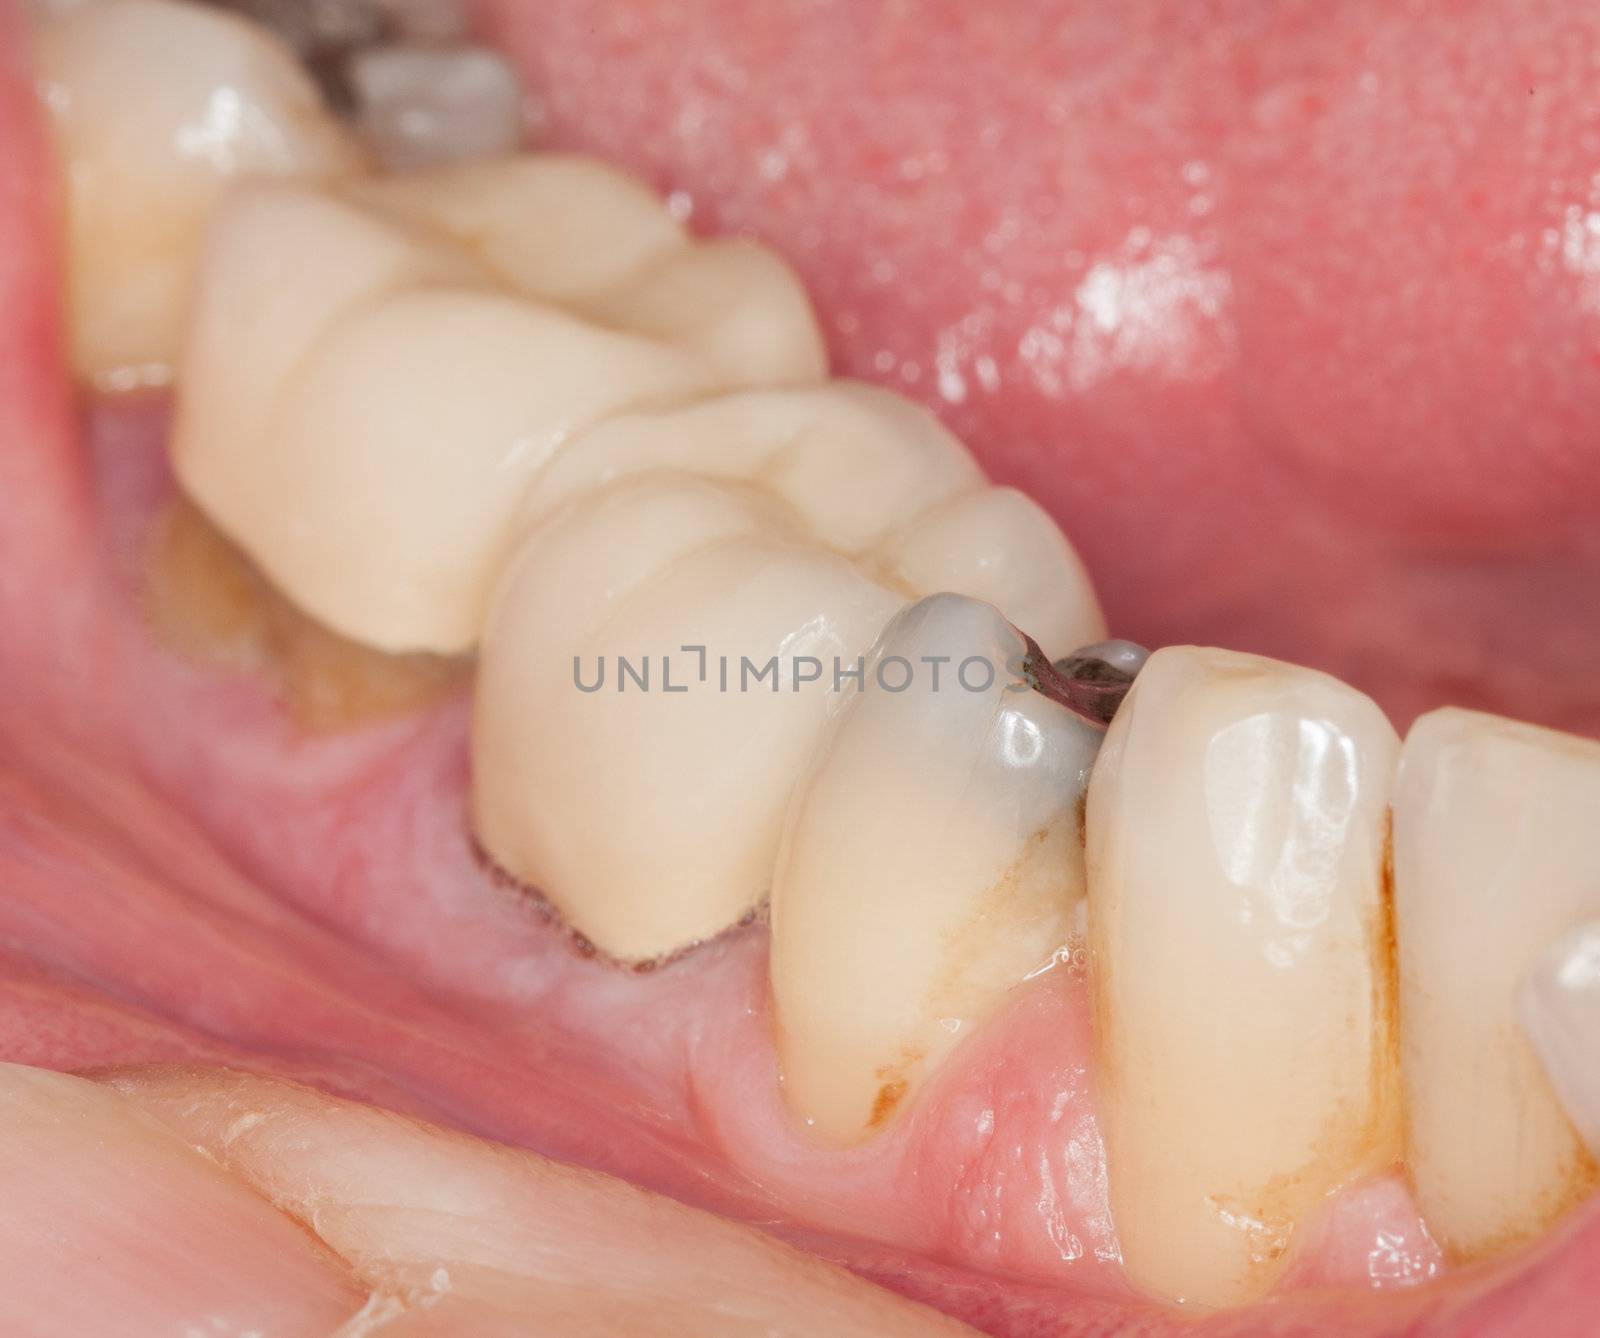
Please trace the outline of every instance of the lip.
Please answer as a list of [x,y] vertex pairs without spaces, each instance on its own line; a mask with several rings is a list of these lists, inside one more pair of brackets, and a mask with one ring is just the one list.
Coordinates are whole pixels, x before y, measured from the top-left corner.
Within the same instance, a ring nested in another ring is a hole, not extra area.
[[[12,184],[1,195],[0,256],[6,327],[0,331],[0,496],[32,500],[0,510],[0,608],[17,631],[0,652],[0,675],[14,690],[0,719],[9,742],[4,783],[15,801],[0,828],[0,876],[15,889],[3,935],[30,948],[8,972],[14,1024],[0,1029],[5,1057],[64,1066],[179,1058],[264,1065],[330,1088],[479,1128],[593,1164],[612,1143],[611,1168],[740,1215],[763,1214],[763,1198],[734,1172],[708,1170],[617,1071],[586,1093],[559,1085],[542,1112],[525,1109],[531,1061],[559,1079],[563,1040],[534,1041],[490,999],[448,1008],[281,909],[250,869],[249,823],[237,820],[232,849],[201,841],[188,815],[160,792],[215,790],[213,820],[227,807],[216,774],[174,781],[184,740],[146,767],[144,781],[127,777],[128,720],[148,736],[160,732],[161,685],[111,668],[128,627],[107,612],[120,596],[104,579],[104,541],[94,537],[107,487],[137,494],[144,481],[93,473],[82,450],[59,363],[48,208],[36,185],[48,172],[22,78],[0,80],[0,139]],[[1587,1274],[1600,1247],[1600,1210],[1589,1209],[1522,1259],[1453,1274],[1443,1285],[1366,1300],[1312,1291],[1279,1298],[1265,1310],[1212,1317],[1197,1327],[1203,1333],[1312,1332],[1325,1323],[1372,1333],[1579,1331],[1595,1300]],[[871,1277],[1002,1333],[1162,1330],[1170,1314],[1124,1299],[1091,1299],[915,1260],[909,1255],[794,1229],[793,1234]],[[993,416],[975,415],[970,439],[1007,478],[1037,476],[1064,516],[1087,515],[1084,544],[1099,543],[1103,568],[1128,541],[1075,490],[1106,496],[1105,477],[1064,484],[1053,452],[1029,458]],[[339,764],[375,782],[367,802],[406,813],[405,780],[381,779],[385,764],[414,739],[405,728],[364,738]],[[360,1055],[387,1055],[386,1063],[336,1063],[317,1050],[316,1029],[333,1022]],[[1120,591],[1127,606],[1160,586],[1166,555]],[[207,724],[249,720],[249,702],[219,694]],[[354,865],[325,883],[333,895],[351,895],[361,872]],[[224,961],[237,976],[225,998],[204,997]],[[50,734],[14,709],[49,699]],[[140,958],[116,953],[117,938],[140,935],[154,946]],[[835,333],[842,358],[859,358],[872,341]],[[722,968],[730,992],[749,963],[730,953]],[[1162,500],[1136,485],[1116,513]],[[276,1004],[297,1018],[288,1032],[262,1022]],[[1246,600],[1230,617],[1269,636]],[[658,180],[688,168],[663,158],[650,163]],[[447,771],[456,755],[442,746],[434,764]],[[1027,413],[1061,412],[1047,395]],[[615,64],[605,78],[627,82],[629,66]],[[553,6],[552,25],[583,8]],[[104,982],[107,994],[84,989],[83,978]],[[82,898],[69,914],[61,887]],[[448,710],[428,727],[449,733]],[[552,135],[577,134],[552,117]],[[379,837],[402,839],[398,820]]]

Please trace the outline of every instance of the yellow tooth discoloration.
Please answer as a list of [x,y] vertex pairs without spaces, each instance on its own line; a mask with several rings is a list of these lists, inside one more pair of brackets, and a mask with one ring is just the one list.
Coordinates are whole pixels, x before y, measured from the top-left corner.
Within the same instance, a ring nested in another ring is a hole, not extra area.
[[1110,727],[1090,785],[1087,820],[1090,944],[1096,983],[1100,1086],[1113,1211],[1129,1276],[1154,1294],[1202,1307],[1240,1304],[1261,1297],[1283,1273],[1297,1229],[1338,1187],[1391,1164],[1399,1150],[1398,1096],[1384,870],[1387,812],[1399,740],[1370,699],[1322,674],[1250,655],[1172,646],[1153,654]]
[[40,90],[55,129],[66,205],[66,274],[73,369],[81,379],[107,391],[166,384],[172,378],[197,255],[209,216],[229,183],[248,177],[323,179],[356,169],[361,157],[287,47],[254,25],[213,9],[165,0],[104,0],[47,17],[35,32],[34,51]]
[[1549,944],[1576,923],[1600,913],[1600,844],[1593,835],[1600,806],[1600,743],[1475,712],[1447,708],[1419,718],[1406,738],[1395,795],[1395,889],[1409,1170],[1429,1232],[1457,1258],[1478,1258],[1533,1239],[1600,1183],[1593,1159],[1562,1109],[1516,1020],[1513,1000],[1518,981]]
[[[787,1099],[826,1141],[849,1144],[884,1128],[908,1104],[945,1056],[993,1014],[1007,994],[1068,941],[1073,911],[1083,892],[1080,801],[1100,735],[1056,703],[1029,689],[1017,674],[1026,643],[992,606],[941,594],[910,607],[888,626],[868,657],[863,686],[852,691],[795,790],[773,889],[771,975],[778,1046]],[[895,656],[914,667],[901,692],[877,686],[880,666],[898,672]],[[927,657],[944,657],[938,679]]]

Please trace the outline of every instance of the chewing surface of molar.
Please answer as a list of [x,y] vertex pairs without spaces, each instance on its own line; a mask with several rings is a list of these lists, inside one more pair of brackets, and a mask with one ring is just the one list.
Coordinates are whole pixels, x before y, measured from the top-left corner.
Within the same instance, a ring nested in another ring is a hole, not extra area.
[[[806,543],[803,529],[777,500],[754,490],[682,476],[650,474],[583,497],[523,543],[497,589],[480,654],[473,724],[473,819],[478,838],[502,869],[545,894],[573,928],[613,957],[647,962],[723,931],[752,909],[768,890],[789,791],[824,725],[834,692],[834,658],[852,666],[902,602],[840,556]],[[625,676],[622,660],[652,674],[648,689]],[[773,660],[776,674],[754,678]]]
[[1518,1018],[1569,1118],[1583,1139],[1591,1157],[1600,1157],[1600,920],[1591,920],[1570,932],[1541,954],[1520,984],[1517,997]]
[[965,447],[928,412],[887,391],[855,382],[835,381],[813,387],[735,392],[663,412],[620,414],[585,433],[579,448],[561,453],[535,480],[523,502],[523,523],[533,526],[586,489],[634,474],[667,468],[757,484],[781,496],[807,525],[817,542],[849,556],[861,556],[881,535],[958,492],[983,486],[983,475]]
[[664,344],[607,330],[496,288],[476,261],[449,241],[311,188],[243,187],[220,209],[199,274],[172,442],[174,468],[188,493],[304,610],[346,635],[384,650],[456,653],[475,645],[491,583],[514,538],[511,525],[522,489],[544,463],[584,426],[628,405],[688,397],[709,387],[709,373],[696,359]]
[[1062,656],[1075,647],[1101,640],[1107,632],[1097,596],[1077,554],[1052,518],[1035,501],[1013,488],[991,487],[962,494],[909,523],[902,531],[884,540],[872,554],[872,565],[889,579],[918,592],[955,591],[992,603],[1039,644],[1048,659]]
[[654,193],[624,174],[587,159],[563,155],[515,155],[479,163],[376,179],[358,186],[363,196],[450,232],[514,287],[543,300],[561,303],[612,327],[677,343],[704,356],[728,386],[801,384],[822,379],[828,371],[821,336],[802,284],[780,257],[753,242],[735,239],[693,242]]
[[1102,1114],[1113,1215],[1129,1277],[1149,1292],[1202,1307],[1239,1304],[1262,1296],[1283,1272],[1296,1229],[1333,1191],[1397,1158],[1398,1118],[1384,862],[1388,807],[1398,741],[1375,703],[1325,675],[1253,656],[1194,647],[1167,647],[1153,653],[1109,728],[1090,784],[1087,814],[1088,905]]
[[1514,996],[1518,981],[1554,939],[1588,917],[1600,915],[1600,843],[1595,840],[1595,814],[1600,811],[1600,743],[1453,707],[1423,716],[1412,726],[1403,749],[1394,803],[1394,867],[1408,1167],[1429,1232],[1456,1258],[1472,1258],[1534,1238],[1597,1183],[1596,1164],[1561,1107],[1516,1021]]
[[80,378],[108,391],[168,382],[176,358],[196,257],[209,214],[228,183],[246,177],[324,178],[355,169],[360,155],[286,47],[268,33],[237,18],[173,0],[104,0],[43,19],[34,36],[39,88],[55,129],[66,202],[66,275],[73,370]]
[[993,1013],[1002,997],[1067,943],[1074,907],[1083,894],[1080,806],[1100,734],[1018,677],[1025,639],[991,606],[955,595],[935,595],[898,614],[872,647],[860,687],[852,687],[795,790],[771,896],[771,975],[778,1047],[788,1102],[826,1139],[849,1143],[886,1126],[909,1102],[951,1049]]

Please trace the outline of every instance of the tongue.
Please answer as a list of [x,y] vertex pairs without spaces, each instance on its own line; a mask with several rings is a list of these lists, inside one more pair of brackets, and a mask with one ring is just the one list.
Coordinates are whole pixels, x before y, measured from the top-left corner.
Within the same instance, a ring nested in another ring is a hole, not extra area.
[[1588,466],[1600,421],[1600,178],[1595,178],[1592,76],[1580,55],[1600,41],[1600,11],[1565,0],[1457,4],[1449,25],[1417,26],[1396,9],[1240,0],[1147,9],[1059,0],[1018,10],[949,0],[903,6],[812,5],[488,0],[489,22],[537,91],[542,141],[596,150],[679,192],[705,230],[749,229],[778,245],[802,270],[825,316],[838,369],[889,384],[936,407],[997,473],[1050,506],[1086,555],[1117,632],[1143,641],[1219,643],[1325,667],[1377,696],[1400,725],[1445,698],[1596,733],[1600,702],[1592,676],[1600,624],[1570,625],[1600,576],[1600,473]]

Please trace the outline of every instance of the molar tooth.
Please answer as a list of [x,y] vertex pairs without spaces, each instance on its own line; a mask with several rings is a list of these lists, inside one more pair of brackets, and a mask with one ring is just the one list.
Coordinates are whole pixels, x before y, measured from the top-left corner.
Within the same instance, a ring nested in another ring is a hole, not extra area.
[[327,333],[282,388],[261,451],[233,461],[232,496],[248,502],[231,517],[233,533],[301,607],[347,635],[385,650],[453,653],[469,649],[478,638],[493,581],[516,538],[515,518],[522,490],[553,453],[594,421],[629,404],[692,395],[708,385],[701,365],[665,345],[600,329],[554,309],[501,293],[462,287],[432,286],[402,290],[353,312]]
[[1392,1162],[1399,1150],[1393,1024],[1383,883],[1386,815],[1398,742],[1373,702],[1325,675],[1253,656],[1189,647],[1168,647],[1152,654],[1107,733],[1090,785],[1087,812],[1088,905],[1101,1063],[1101,1099],[1113,1214],[1130,1278],[1159,1295],[1204,1306],[1239,1304],[1262,1295],[1282,1272],[1294,1228],[1338,1186]]
[[545,153],[516,155],[493,160],[371,178],[351,184],[351,190],[363,203],[395,212],[409,222],[427,224],[473,250],[485,265],[505,282],[539,299],[565,305],[602,292],[663,254],[687,246],[687,235],[650,189],[639,180],[586,156]]
[[1600,910],[1600,846],[1593,834],[1600,801],[1600,743],[1474,712],[1448,708],[1423,716],[1411,727],[1402,754],[1394,806],[1394,872],[1401,1011],[1402,1065],[1407,1111],[1408,1165],[1428,1229],[1454,1256],[1471,1258],[1532,1238],[1596,1185],[1596,1168],[1515,1023],[1516,983],[1555,938]]
[[[778,504],[751,491],[670,474],[626,481],[581,500],[527,540],[500,581],[482,649],[473,711],[473,817],[479,839],[502,868],[546,894],[576,930],[618,959],[650,960],[716,934],[746,915],[768,888],[790,787],[827,719],[834,655],[853,664],[899,603],[838,555],[794,542],[795,524]],[[776,654],[783,680],[741,681],[742,656],[760,669]],[[620,677],[620,656],[637,669],[649,656],[651,691]],[[821,675],[801,688],[791,672],[799,656],[815,656]],[[714,511],[715,522],[664,522],[686,511]],[[609,674],[599,691],[581,691],[578,679],[593,684],[603,656]],[[719,656],[731,666],[728,687],[720,687]],[[671,659],[672,691],[663,680],[663,657]]]
[[[885,629],[868,658],[863,688],[853,688],[794,793],[773,891],[771,978],[785,1089],[790,1102],[827,1138],[849,1143],[886,1124],[955,1044],[993,1013],[1005,992],[1045,964],[1068,938],[1071,915],[1084,890],[1079,806],[1099,736],[1062,707],[1027,688],[1014,672],[1025,652],[1024,638],[990,606],[955,595],[935,595],[900,613]],[[893,692],[876,685],[879,665],[898,683],[897,655],[914,668],[908,690]]]
[[791,269],[770,250],[742,238],[692,242],[655,194],[633,178],[587,159],[558,155],[518,155],[491,161],[364,182],[355,188],[363,199],[440,228],[474,250],[505,280],[531,296],[568,306],[613,328],[672,342],[702,354],[729,385],[777,385],[813,382],[826,377],[826,355],[806,291]]
[[715,477],[756,481],[786,499],[820,543],[851,556],[862,552],[888,530],[959,491],[982,485],[982,474],[964,446],[924,410],[894,394],[859,383],[835,381],[822,386],[736,392],[667,411],[618,415],[588,431],[575,449],[562,453],[536,480],[525,501],[525,519],[534,524],[588,488],[629,475],[656,469],[678,469]]
[[799,385],[827,377],[827,357],[809,298],[797,275],[773,251],[745,239],[719,239],[670,250],[608,291],[584,300],[579,308],[593,318],[620,328],[680,343],[704,356],[730,384],[756,386]]
[[514,73],[502,57],[487,48],[471,46],[443,47],[420,45],[384,45],[359,52],[350,61],[350,76],[365,132],[383,166],[396,170],[454,161],[470,161],[514,150],[521,139],[521,91]]
[[1517,990],[1517,1012],[1523,1027],[1561,1104],[1583,1139],[1591,1157],[1600,1156],[1600,920],[1591,920],[1560,939],[1537,960]]
[[410,284],[487,281],[487,273],[466,254],[409,226],[346,203],[318,188],[284,183],[248,183],[235,188],[218,206],[197,264],[193,302],[179,365],[181,386],[172,433],[173,465],[193,497],[249,547],[250,528],[261,508],[250,474],[271,469],[268,426],[285,381],[330,329],[347,313]]
[[73,370],[105,390],[165,383],[172,373],[196,255],[207,219],[227,184],[245,176],[323,178],[355,168],[359,155],[287,48],[267,32],[232,16],[169,0],[107,0],[65,10],[42,23],[35,35],[34,52],[41,94],[52,116],[66,191],[67,267]]
[[991,603],[1036,640],[1049,659],[1059,658],[1079,646],[1104,639],[1107,630],[1095,593],[1079,557],[1053,520],[1030,498],[1013,488],[989,487],[960,495],[911,522],[904,530],[881,543],[872,560],[888,579],[918,592],[957,591]]

